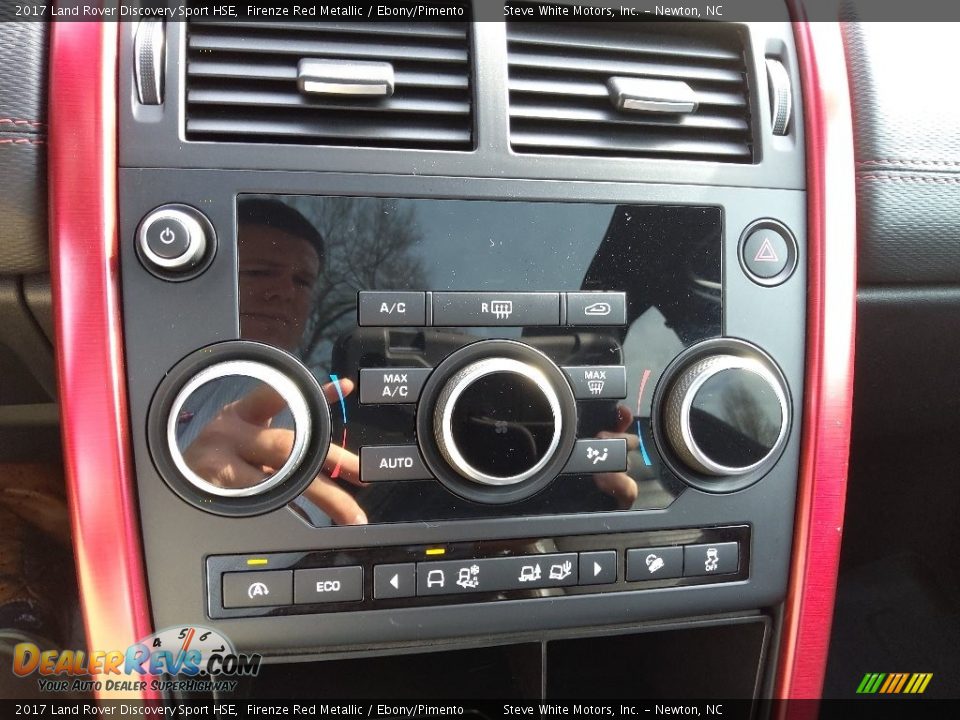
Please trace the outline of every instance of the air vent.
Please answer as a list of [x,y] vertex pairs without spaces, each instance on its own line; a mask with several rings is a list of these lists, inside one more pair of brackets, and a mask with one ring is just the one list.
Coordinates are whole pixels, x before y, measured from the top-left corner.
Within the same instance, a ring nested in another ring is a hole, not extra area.
[[[189,22],[186,87],[186,134],[187,140],[460,150],[473,148],[473,128],[468,23],[425,23],[221,22],[200,20]],[[298,67],[305,67],[338,67],[339,75],[348,75],[353,65],[368,83],[371,66],[376,77],[385,66],[390,73],[388,89],[378,96],[345,83],[298,83]]]
[[709,22],[571,23],[509,22],[508,27],[509,78],[511,146],[517,152],[538,154],[662,158],[748,163],[754,159],[743,44],[736,28]]

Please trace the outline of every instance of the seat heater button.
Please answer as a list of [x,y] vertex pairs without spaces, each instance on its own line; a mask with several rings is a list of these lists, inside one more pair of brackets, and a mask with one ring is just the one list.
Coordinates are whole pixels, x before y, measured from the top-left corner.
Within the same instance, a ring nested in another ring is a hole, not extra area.
[[291,605],[293,600],[293,571],[265,571],[263,572],[249,572],[225,573],[222,577],[222,599],[224,609]]
[[378,368],[378,369],[360,369],[360,403],[365,404],[383,404],[414,403],[418,401],[422,388],[431,372],[430,368]]
[[560,319],[560,293],[531,292],[527,293],[455,292],[433,292],[433,325],[455,327],[477,326],[481,327],[504,326],[558,326]]
[[418,447],[414,445],[396,445],[392,446],[362,446],[360,459],[361,481],[366,482],[417,480],[431,480],[432,476],[421,459]]
[[358,601],[363,599],[363,569],[358,566],[324,568],[296,570],[294,574],[294,595],[296,604],[304,604]]

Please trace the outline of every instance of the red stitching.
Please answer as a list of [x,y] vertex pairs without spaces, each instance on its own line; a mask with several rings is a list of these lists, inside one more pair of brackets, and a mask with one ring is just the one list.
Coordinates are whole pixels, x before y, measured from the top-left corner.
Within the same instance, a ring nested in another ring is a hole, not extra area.
[[22,119],[8,118],[0,118],[0,124],[23,125],[34,127],[42,127],[45,123],[38,121],[34,121]]
[[38,145],[45,144],[45,140],[41,139],[23,138],[19,138],[15,139],[0,139],[0,145]]
[[866,180],[879,180],[895,182],[914,183],[949,184],[960,184],[960,177],[954,177],[950,178],[944,177],[930,177],[910,176],[892,175],[888,176],[872,175],[861,175],[860,178]]
[[857,161],[856,165],[865,166],[890,165],[918,165],[941,166],[956,167],[960,166],[960,161],[939,160],[885,159],[869,160]]

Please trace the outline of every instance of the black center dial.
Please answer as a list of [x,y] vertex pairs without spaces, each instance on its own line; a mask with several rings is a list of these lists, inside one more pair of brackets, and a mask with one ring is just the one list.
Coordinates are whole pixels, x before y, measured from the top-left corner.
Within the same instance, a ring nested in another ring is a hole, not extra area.
[[542,489],[561,471],[573,448],[576,430],[576,403],[568,380],[551,360],[535,349],[514,341],[493,340],[474,343],[454,353],[436,368],[423,390],[417,416],[418,435],[424,459],[435,476],[452,491],[470,500],[494,503],[512,502],[526,498]]

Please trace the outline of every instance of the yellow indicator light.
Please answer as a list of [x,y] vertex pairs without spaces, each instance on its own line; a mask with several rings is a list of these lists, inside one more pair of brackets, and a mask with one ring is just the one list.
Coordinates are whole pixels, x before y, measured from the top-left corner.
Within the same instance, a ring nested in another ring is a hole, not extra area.
[[444,555],[447,549],[444,548],[429,548],[424,552],[428,556],[433,556]]
[[247,566],[260,566],[268,564],[268,558],[251,558],[246,560]]

